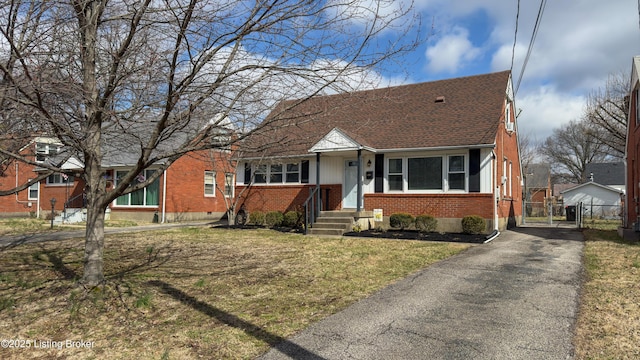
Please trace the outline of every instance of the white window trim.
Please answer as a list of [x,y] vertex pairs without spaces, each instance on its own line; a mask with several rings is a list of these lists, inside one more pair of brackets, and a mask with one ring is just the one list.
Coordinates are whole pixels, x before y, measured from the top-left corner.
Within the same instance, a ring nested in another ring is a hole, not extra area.
[[[158,196],[158,204],[146,205],[147,204],[137,205],[126,204],[128,205],[117,204],[118,197],[112,201],[112,207],[125,208],[158,208],[161,204],[160,185],[159,183]],[[123,172],[127,172],[130,170],[119,169],[121,170],[114,170],[114,185],[117,185],[117,175],[118,171]],[[143,199],[146,204],[147,191],[147,187],[143,187]],[[146,179],[147,171],[159,171],[156,169],[145,169],[143,172]],[[121,196],[129,196],[129,204],[130,202],[132,192]]]
[[[266,186],[270,185],[274,186],[276,185],[281,186],[294,185],[298,185],[302,184],[301,180],[302,174],[302,161],[298,162],[290,162],[267,164],[256,164],[252,165],[251,169],[251,173],[253,178],[252,182],[252,186]],[[297,182],[287,182],[287,164],[298,164],[298,171],[291,173],[297,173]],[[282,181],[278,182],[271,182],[271,165],[282,165],[282,172],[277,173],[282,175]],[[265,176],[266,182],[259,182],[255,181],[257,171],[256,171],[259,166],[265,166]]]
[[[215,171],[205,170],[204,173],[203,185],[203,189],[204,197],[215,197],[216,195],[216,173]],[[212,193],[210,194],[207,193],[207,181],[206,181],[208,172],[209,174],[210,172],[212,179],[212,183],[209,185],[212,185]]]
[[67,175],[68,177],[73,179],[73,181],[61,182],[50,182],[50,177],[55,175],[59,175],[59,176],[62,181],[62,178],[63,174],[59,173],[54,173],[46,178],[45,183],[48,186],[56,187],[57,186],[61,187],[64,186],[72,186],[75,182],[75,177],[71,175]]
[[[459,194],[468,193],[469,185],[469,178],[468,165],[469,157],[467,153],[446,153],[444,154],[404,154],[387,158],[384,160],[384,193],[393,194],[438,194],[455,193]],[[408,158],[432,158],[434,157],[438,157],[442,159],[442,189],[420,190],[408,190]],[[462,156],[464,159],[465,189],[450,189],[448,176],[449,174],[449,157],[453,156]],[[389,190],[389,159],[402,159],[402,190]]]
[[[445,189],[450,193],[467,193],[469,187],[468,182],[469,178],[468,161],[468,156],[464,154],[448,154],[446,157],[446,166]],[[451,189],[449,183],[449,174],[458,174],[460,173],[464,173],[464,189]],[[458,171],[452,172],[449,168],[449,159],[455,156],[457,157],[462,156],[463,158],[463,171]]]
[[[235,196],[235,174],[233,173],[225,173],[225,182],[223,192],[224,190],[224,196],[228,198],[234,198]],[[227,194],[226,189],[227,186],[229,186],[231,190],[231,194],[229,195]],[[227,182],[227,176],[231,176],[231,181]]]
[[[27,199],[30,200],[36,200],[38,199],[39,191],[40,191],[39,186],[39,182],[36,182],[27,188]],[[36,192],[36,196],[34,197],[31,196],[31,191],[35,191]],[[35,189],[31,189],[34,188],[35,186]],[[31,179],[28,180],[31,181]]]

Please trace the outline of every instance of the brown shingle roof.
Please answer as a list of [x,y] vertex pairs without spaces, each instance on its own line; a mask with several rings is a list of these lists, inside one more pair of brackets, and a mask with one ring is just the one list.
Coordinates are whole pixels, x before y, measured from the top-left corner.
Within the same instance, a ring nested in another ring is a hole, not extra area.
[[[342,94],[311,98],[291,108],[296,101],[285,101],[280,103],[268,118],[277,120],[260,134],[249,139],[255,149],[263,145],[268,156],[287,156],[308,154],[308,150],[334,128],[338,128],[364,146],[384,150],[487,145],[495,142],[504,102],[510,73],[505,71],[495,73]],[[436,102],[437,97],[444,97],[444,102]],[[267,142],[276,143],[272,146],[264,146]]]

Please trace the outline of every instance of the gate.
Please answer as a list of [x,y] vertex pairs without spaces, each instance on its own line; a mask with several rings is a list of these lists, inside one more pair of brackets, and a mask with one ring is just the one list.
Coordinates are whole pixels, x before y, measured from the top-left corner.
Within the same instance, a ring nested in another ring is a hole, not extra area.
[[530,225],[557,225],[574,226],[578,228],[596,224],[607,224],[613,227],[618,225],[622,225],[622,205],[618,204],[610,205],[605,205],[580,202],[574,205],[565,205],[561,202],[544,201],[546,202],[525,202],[524,207],[523,219],[522,223]]
[[561,203],[555,203],[552,201],[545,200],[544,202],[538,202],[528,201],[524,203],[523,224],[552,224],[560,222],[566,222],[565,210]]

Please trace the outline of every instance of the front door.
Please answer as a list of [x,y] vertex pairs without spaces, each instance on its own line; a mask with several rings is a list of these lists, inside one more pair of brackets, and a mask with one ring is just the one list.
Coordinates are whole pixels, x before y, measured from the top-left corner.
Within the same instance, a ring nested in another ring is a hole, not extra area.
[[344,179],[343,194],[343,208],[357,208],[357,186],[358,184],[357,173],[358,160],[346,160],[345,163]]

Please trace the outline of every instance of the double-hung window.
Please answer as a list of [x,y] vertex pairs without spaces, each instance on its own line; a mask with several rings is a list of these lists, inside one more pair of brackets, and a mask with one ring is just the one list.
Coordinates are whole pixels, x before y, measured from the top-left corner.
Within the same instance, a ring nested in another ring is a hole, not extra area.
[[298,163],[288,163],[290,164],[286,164],[286,182],[289,183],[296,183],[300,182],[300,164]]
[[49,158],[54,156],[61,152],[61,145],[49,143],[38,142],[35,146],[36,150],[36,162],[44,162]]
[[35,183],[29,186],[28,195],[28,200],[36,200],[38,199],[38,195],[39,183]]
[[233,173],[225,173],[225,178],[224,193],[225,197],[233,197],[234,195],[234,180],[235,178]]
[[267,165],[261,164],[263,165],[257,165],[255,169],[254,180],[255,183],[267,183]]
[[390,191],[403,191],[403,159],[389,159],[388,180],[388,186]]
[[[253,182],[257,184],[293,184],[309,182],[303,177],[308,176],[308,160],[296,163],[260,164],[253,166]],[[245,177],[251,175],[245,171]]]
[[62,185],[73,184],[74,182],[74,177],[66,174],[56,173],[53,174],[47,177],[46,182],[47,185]]
[[204,174],[204,196],[209,197],[215,196],[215,175],[216,175],[214,171],[205,171]]
[[270,166],[270,183],[282,183],[283,181],[283,165],[281,164],[273,164],[271,165]]
[[448,167],[448,186],[449,190],[466,190],[466,183],[465,160],[464,156],[460,155],[449,156]]

